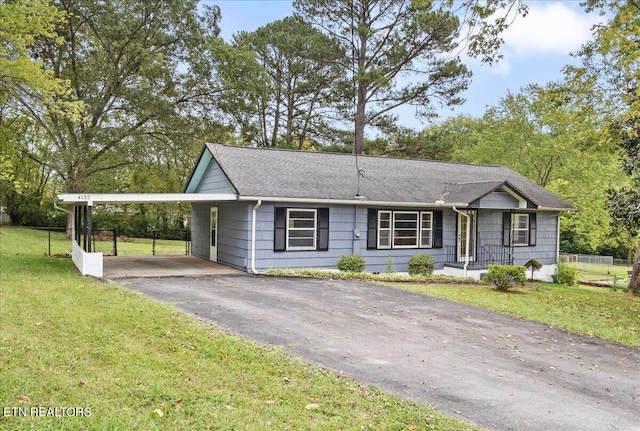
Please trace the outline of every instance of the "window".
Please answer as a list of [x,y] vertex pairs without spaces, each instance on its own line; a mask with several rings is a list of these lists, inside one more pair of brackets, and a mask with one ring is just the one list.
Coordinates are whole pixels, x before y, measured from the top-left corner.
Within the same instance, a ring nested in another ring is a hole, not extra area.
[[391,248],[391,211],[378,211],[378,241],[377,248],[382,249],[386,249]]
[[328,250],[329,232],[329,208],[295,208],[275,207],[274,224],[274,252],[297,251],[324,251]]
[[503,212],[503,246],[507,247],[516,246],[536,246],[537,226],[537,213],[517,213]]
[[368,249],[415,248],[442,248],[442,211],[398,211],[369,209],[368,222],[368,238],[367,245]]
[[433,228],[433,212],[421,212],[420,233],[420,248],[432,248]]
[[418,212],[395,211],[397,212],[393,212],[393,248],[416,248],[418,245]]
[[518,213],[512,215],[512,243],[514,246],[529,245],[529,214],[516,214]]
[[316,246],[316,223],[317,213],[315,209],[287,209],[287,250],[315,250]]

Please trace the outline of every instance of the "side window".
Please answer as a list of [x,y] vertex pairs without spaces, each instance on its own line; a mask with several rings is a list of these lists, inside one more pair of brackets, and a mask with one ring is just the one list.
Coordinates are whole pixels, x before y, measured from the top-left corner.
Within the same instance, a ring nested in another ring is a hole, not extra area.
[[317,214],[317,210],[313,209],[287,209],[287,230],[286,234],[287,242],[286,250],[316,250]]
[[529,245],[529,214],[522,214],[514,213],[512,216],[512,231],[511,235],[512,239],[512,245],[517,246]]
[[537,228],[537,213],[513,213],[505,212],[503,215],[503,246],[507,247],[514,246],[536,246]]

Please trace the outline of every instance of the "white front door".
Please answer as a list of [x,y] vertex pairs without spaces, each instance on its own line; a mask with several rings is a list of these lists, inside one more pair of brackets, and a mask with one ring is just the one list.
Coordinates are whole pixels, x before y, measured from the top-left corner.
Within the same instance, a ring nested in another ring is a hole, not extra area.
[[468,218],[458,213],[458,224],[457,257],[459,262],[465,261],[467,245],[467,227],[469,227],[469,261],[475,261],[476,235],[476,211],[466,211]]
[[218,207],[211,207],[210,228],[210,260],[216,262],[217,262],[217,256],[218,226]]

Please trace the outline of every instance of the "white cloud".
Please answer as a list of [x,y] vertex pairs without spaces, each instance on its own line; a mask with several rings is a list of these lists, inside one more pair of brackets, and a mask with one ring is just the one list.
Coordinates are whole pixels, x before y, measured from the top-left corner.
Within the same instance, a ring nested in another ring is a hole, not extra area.
[[512,25],[502,34],[505,41],[504,50],[518,56],[557,54],[565,55],[578,49],[591,38],[591,29],[594,24],[604,21],[602,17],[592,14],[587,14],[580,9],[568,5],[562,2],[528,2],[529,12],[526,17],[518,17]]

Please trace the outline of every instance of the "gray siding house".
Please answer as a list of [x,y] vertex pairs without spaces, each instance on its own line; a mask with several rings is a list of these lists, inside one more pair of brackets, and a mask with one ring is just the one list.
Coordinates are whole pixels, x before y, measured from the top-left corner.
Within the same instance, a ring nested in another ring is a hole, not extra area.
[[571,205],[508,168],[345,154],[266,149],[206,144],[183,192],[188,193],[214,193],[232,196],[233,200],[192,203],[192,254],[250,272],[259,272],[272,268],[335,268],[339,257],[346,254],[359,254],[366,260],[366,271],[385,272],[391,265],[395,271],[406,272],[408,259],[414,254],[428,253],[436,260],[436,272],[452,275],[479,277],[490,263],[523,264],[533,257],[545,266],[537,275],[547,280],[554,271],[558,254],[560,213],[574,209]]

